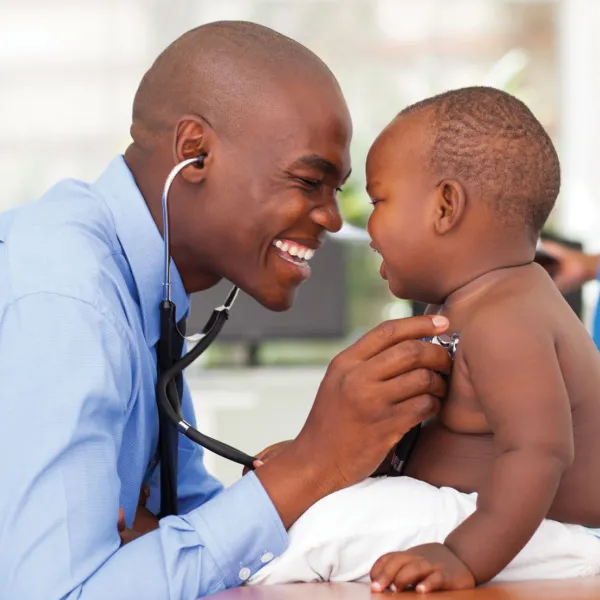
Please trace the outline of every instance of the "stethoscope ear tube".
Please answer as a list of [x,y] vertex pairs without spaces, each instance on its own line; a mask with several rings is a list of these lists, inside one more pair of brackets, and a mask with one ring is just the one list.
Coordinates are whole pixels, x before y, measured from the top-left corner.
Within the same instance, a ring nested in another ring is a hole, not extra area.
[[188,165],[196,164],[199,168],[203,168],[205,154],[182,161],[173,168],[166,179],[162,196],[165,275],[163,285],[163,300],[160,306],[160,338],[157,350],[158,376],[156,387],[156,398],[159,411],[159,453],[161,468],[161,517],[177,514],[177,484],[178,432],[182,433],[191,440],[220,456],[249,468],[253,469],[254,458],[228,445],[202,434],[183,419],[180,404],[181,390],[178,390],[178,375],[206,350],[218,335],[228,317],[229,310],[237,297],[239,288],[234,286],[223,305],[214,310],[202,333],[187,339],[199,342],[186,355],[179,359],[181,345],[174,343],[182,340],[176,336],[183,337],[177,326],[175,304],[171,301],[170,246],[168,207],[168,194],[172,183],[178,173]]

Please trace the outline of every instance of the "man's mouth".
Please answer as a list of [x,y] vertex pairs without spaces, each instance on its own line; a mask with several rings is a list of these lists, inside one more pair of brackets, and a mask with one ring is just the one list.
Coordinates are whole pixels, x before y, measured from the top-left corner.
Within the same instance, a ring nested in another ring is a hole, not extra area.
[[315,252],[314,250],[291,240],[281,239],[277,239],[272,242],[281,258],[297,266],[303,267],[307,266],[308,261],[314,256]]

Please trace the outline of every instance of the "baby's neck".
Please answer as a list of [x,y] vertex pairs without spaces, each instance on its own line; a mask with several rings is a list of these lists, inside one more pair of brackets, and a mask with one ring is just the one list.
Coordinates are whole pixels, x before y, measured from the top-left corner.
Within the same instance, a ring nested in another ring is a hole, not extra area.
[[501,267],[490,270],[467,281],[455,289],[445,298],[444,302],[435,308],[435,312],[446,314],[468,311],[471,306],[478,302],[495,287],[507,279],[514,276],[517,272],[526,269],[535,268],[530,261],[522,264],[506,267]]

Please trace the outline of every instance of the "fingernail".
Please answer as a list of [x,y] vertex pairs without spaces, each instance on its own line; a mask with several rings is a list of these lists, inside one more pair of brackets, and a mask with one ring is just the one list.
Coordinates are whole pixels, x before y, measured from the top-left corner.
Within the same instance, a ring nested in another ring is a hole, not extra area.
[[398,591],[396,585],[392,583],[390,586],[390,590],[394,593],[396,593]]
[[425,593],[427,592],[427,588],[424,585],[420,584],[416,586],[416,591],[419,593]]
[[446,317],[439,315],[435,315],[432,319],[434,325],[439,328],[446,327],[449,325],[449,321]]
[[383,589],[383,587],[381,583],[377,582],[373,582],[371,586],[371,589],[376,592],[381,592]]
[[255,468],[257,468],[264,465],[264,462],[260,460],[255,460],[254,463]]

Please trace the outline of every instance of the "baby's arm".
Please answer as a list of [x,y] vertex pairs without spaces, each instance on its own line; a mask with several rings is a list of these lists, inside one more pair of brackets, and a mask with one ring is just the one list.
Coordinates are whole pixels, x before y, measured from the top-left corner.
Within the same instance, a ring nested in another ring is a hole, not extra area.
[[574,452],[570,404],[550,330],[539,317],[520,307],[513,306],[509,309],[491,309],[473,319],[460,341],[462,351],[474,389],[493,431],[496,456],[487,481],[479,491],[476,511],[446,538],[445,544],[471,571],[477,583],[488,581],[501,571],[527,543],[549,511],[564,471],[572,463]]

